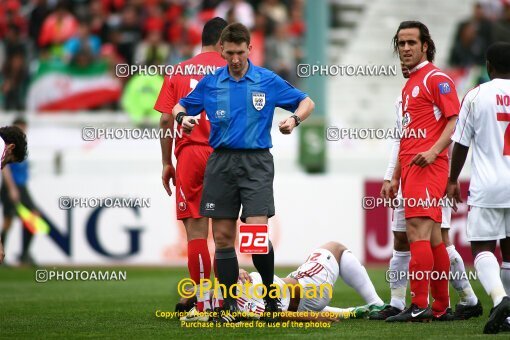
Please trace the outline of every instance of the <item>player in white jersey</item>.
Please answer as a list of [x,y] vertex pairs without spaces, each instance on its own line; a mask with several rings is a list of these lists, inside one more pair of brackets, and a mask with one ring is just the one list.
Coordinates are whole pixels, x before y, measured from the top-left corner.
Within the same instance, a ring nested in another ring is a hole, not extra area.
[[[397,274],[394,280],[390,280],[390,287],[391,297],[390,304],[384,309],[378,312],[372,312],[368,318],[372,320],[384,320],[389,317],[399,314],[406,306],[407,277],[399,273],[408,272],[410,257],[410,250],[406,232],[406,223],[403,205],[394,208],[391,226],[394,238],[394,248],[388,272]],[[456,275],[451,275],[450,282],[461,298],[453,317],[450,312],[442,315],[441,320],[455,319],[464,320],[482,315],[483,311],[481,303],[476,296],[467,278],[463,259],[457,251],[449,238],[449,233],[451,217],[451,207],[442,207],[442,238],[447,250],[451,262],[450,271]],[[390,159],[385,175],[381,191],[381,197],[388,199],[395,196],[391,181],[394,169],[397,162],[400,145],[400,139],[396,138],[393,142]],[[399,95],[395,104],[396,121],[395,119],[395,127],[398,131],[402,131],[402,99]],[[402,65],[401,66],[404,79],[409,77],[409,70]],[[396,195],[398,199],[402,200],[401,185]]]
[[[27,155],[27,145],[25,133],[17,127],[11,126],[1,127],[0,130],[0,168],[4,169],[4,166],[10,163],[23,161]],[[0,238],[0,264],[2,263],[5,256],[2,240]]]
[[[335,313],[340,318],[350,317],[354,318],[366,316],[370,311],[384,309],[385,305],[375,290],[366,270],[352,253],[343,245],[337,242],[329,242],[313,251],[301,266],[284,278],[274,277],[274,284],[279,290],[280,297],[278,304],[282,311],[293,312],[302,312],[306,311]],[[240,296],[237,300],[240,311],[249,313],[257,319],[264,311],[263,290],[262,281],[258,273],[249,273],[240,269],[239,282],[245,284],[249,282],[247,289],[237,290]],[[332,290],[339,276],[363,298],[367,305],[361,307],[344,309],[328,306],[333,292]],[[319,313],[316,318],[309,315],[301,316],[289,314],[281,320],[322,320]],[[181,305],[188,302],[181,299]],[[328,315],[325,320],[332,321]]]
[[[458,202],[462,202],[457,180],[466,159],[470,146],[472,150],[472,171],[467,203],[469,207],[467,226],[467,235],[470,242],[479,280],[493,301],[494,307],[484,328],[484,333],[496,333],[509,330],[508,323],[504,321],[510,314],[510,242],[510,73],[510,43],[495,43],[487,49],[487,69],[491,81],[481,85],[467,93],[463,101],[457,125],[452,138],[454,145],[447,194]],[[501,271],[497,260],[494,254],[497,240],[501,240],[503,266]]]

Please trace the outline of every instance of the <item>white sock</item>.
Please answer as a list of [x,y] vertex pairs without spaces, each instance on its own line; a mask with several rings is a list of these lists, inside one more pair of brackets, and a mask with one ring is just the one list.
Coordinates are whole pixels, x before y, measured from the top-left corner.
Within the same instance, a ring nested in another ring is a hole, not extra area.
[[478,277],[487,294],[491,296],[494,306],[497,306],[506,295],[504,287],[500,277],[500,270],[498,262],[496,258],[493,253],[488,251],[484,251],[477,255],[474,262]]
[[377,293],[371,281],[365,268],[349,250],[345,250],[342,254],[340,261],[339,270],[340,275],[345,283],[357,291],[369,305],[373,305],[382,306],[384,303]]
[[212,310],[211,309],[211,303],[210,291],[208,290],[201,292],[200,291],[198,287],[197,290],[197,306],[200,302],[202,305],[203,310],[200,311]]
[[392,258],[391,258],[388,272],[390,273],[390,284],[391,298],[390,305],[401,310],[405,309],[406,304],[407,276],[402,273],[408,273],[410,258],[410,251],[398,251],[394,250]]
[[222,289],[219,286],[219,282],[217,282],[217,278],[214,278],[215,282],[214,291],[212,298],[212,309],[222,307],[223,303]]
[[478,299],[476,296],[468,279],[463,260],[459,253],[456,250],[454,245],[451,245],[446,248],[449,256],[450,262],[450,269],[451,277],[450,282],[454,289],[458,292],[460,299],[459,303],[463,305],[473,306],[478,303]]
[[[501,279],[506,292],[507,296],[510,296],[510,262],[502,262],[501,269]],[[510,324],[510,317],[508,317],[506,322]]]
[[500,272],[502,282],[506,292],[507,296],[510,296],[510,262],[502,262],[501,269],[501,274]]
[[341,308],[329,306],[326,306],[322,311],[322,312],[339,313],[344,309]]

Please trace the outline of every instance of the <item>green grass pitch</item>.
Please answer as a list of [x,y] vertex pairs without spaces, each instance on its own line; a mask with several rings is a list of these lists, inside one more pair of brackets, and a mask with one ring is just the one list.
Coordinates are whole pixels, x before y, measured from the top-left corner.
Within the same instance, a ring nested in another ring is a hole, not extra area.
[[[333,339],[361,337],[382,338],[470,338],[483,336],[482,331],[492,304],[478,281],[472,283],[484,306],[484,315],[479,318],[463,321],[444,323],[410,324],[387,324],[383,322],[364,320],[345,320],[332,324],[330,328],[310,328],[306,329],[290,328],[256,328],[228,329],[224,328],[200,329],[182,328],[178,320],[166,320],[155,316],[156,310],[173,311],[178,297],[176,289],[177,282],[187,274],[186,268],[128,268],[114,268],[114,270],[127,270],[127,280],[110,282],[98,281],[53,281],[39,284],[35,280],[35,268],[0,268],[0,338],[116,338],[158,338],[175,339],[184,337],[202,339],[224,339],[266,338],[270,336],[294,338],[329,338]],[[339,279],[335,287],[332,306],[345,307],[365,304],[359,296]],[[389,288],[385,280],[385,268],[369,268],[369,274],[380,296],[387,302],[389,298]],[[290,268],[278,268],[275,274],[283,276],[290,272]],[[458,301],[458,295],[451,288],[452,306]],[[508,333],[500,333],[500,337],[508,338]]]

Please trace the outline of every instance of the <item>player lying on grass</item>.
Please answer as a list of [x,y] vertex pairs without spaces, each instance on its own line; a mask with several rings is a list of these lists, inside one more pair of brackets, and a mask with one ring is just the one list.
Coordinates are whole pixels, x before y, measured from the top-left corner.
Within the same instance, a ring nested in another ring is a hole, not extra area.
[[[280,320],[317,321],[334,321],[331,317],[334,313],[340,318],[358,318],[365,317],[369,312],[384,309],[386,306],[376,292],[366,270],[352,253],[343,245],[337,242],[329,242],[314,250],[297,270],[292,272],[286,278],[280,278],[275,275],[273,284],[279,289],[279,297],[278,304],[282,311],[289,312],[325,312],[321,313],[298,314],[285,313]],[[237,302],[240,311],[250,315],[255,318],[260,317],[264,311],[264,299],[260,298],[263,294],[262,280],[259,274],[255,272],[249,274],[244,270],[240,269],[239,278],[242,287],[248,287],[240,293],[239,289]],[[333,288],[338,276],[341,276],[345,283],[354,289],[366,302],[366,306],[344,309],[328,306],[332,296]],[[186,299],[182,298],[178,306],[178,310],[184,306],[191,308],[194,298]],[[209,317],[205,316],[197,318],[181,318],[182,321],[207,321]],[[253,288],[259,289],[256,293]]]

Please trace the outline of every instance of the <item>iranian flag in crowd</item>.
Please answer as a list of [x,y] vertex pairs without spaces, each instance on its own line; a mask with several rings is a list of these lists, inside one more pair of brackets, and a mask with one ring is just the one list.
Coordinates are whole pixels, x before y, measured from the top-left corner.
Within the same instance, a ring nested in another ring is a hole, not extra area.
[[80,67],[51,62],[41,62],[38,70],[32,81],[28,92],[27,101],[27,108],[30,110],[42,111],[65,110],[79,110],[95,108],[109,103],[118,101],[121,95],[122,88],[120,81],[110,72],[106,63],[102,62],[97,62],[86,67]]

